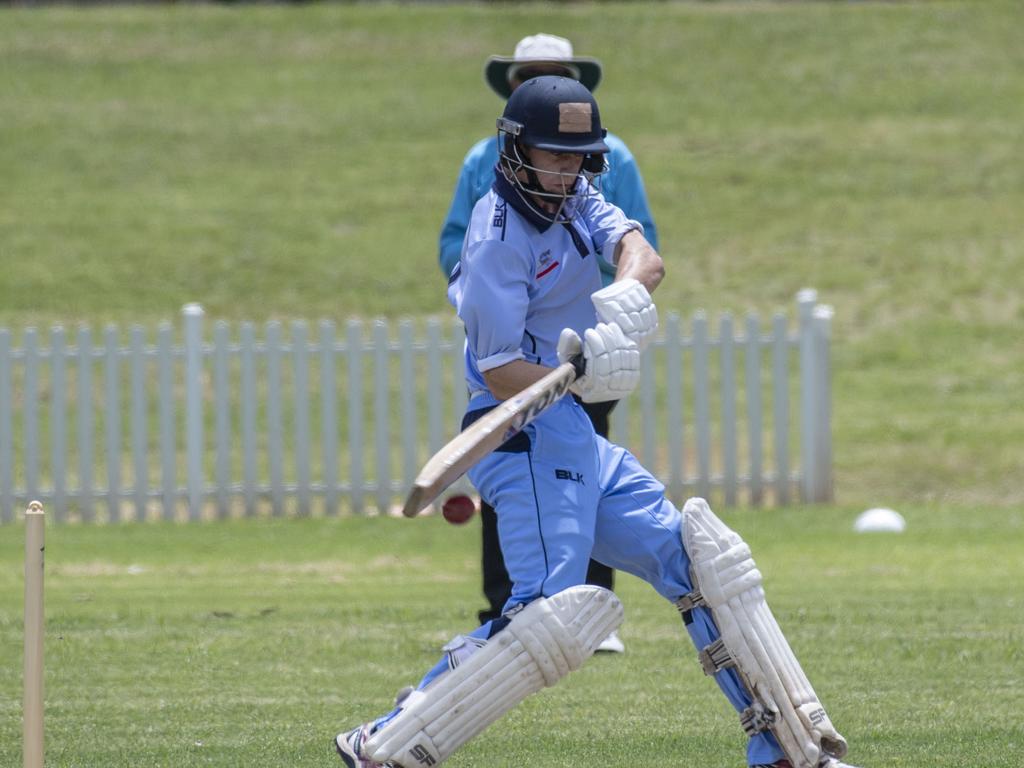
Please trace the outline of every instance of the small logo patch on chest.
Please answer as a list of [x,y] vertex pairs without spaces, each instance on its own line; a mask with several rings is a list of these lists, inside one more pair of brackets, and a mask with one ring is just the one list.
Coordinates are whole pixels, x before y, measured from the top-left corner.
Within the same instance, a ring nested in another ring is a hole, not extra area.
[[536,275],[538,279],[551,272],[559,263],[558,261],[554,261],[550,249],[549,249],[542,252],[538,258],[538,271]]

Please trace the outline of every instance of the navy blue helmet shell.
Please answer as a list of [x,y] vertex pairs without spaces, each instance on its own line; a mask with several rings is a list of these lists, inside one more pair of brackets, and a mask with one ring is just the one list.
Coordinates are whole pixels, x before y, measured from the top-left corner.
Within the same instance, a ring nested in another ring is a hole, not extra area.
[[610,150],[604,140],[606,132],[602,127],[597,103],[590,91],[577,80],[558,76],[541,76],[525,82],[516,89],[508,100],[502,116],[497,122],[499,131],[518,140],[519,144],[547,151],[580,154],[604,154]]

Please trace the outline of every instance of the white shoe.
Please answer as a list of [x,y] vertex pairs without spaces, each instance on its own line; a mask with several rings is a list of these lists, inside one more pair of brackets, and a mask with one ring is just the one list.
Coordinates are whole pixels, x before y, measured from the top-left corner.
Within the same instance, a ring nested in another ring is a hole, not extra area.
[[366,723],[350,731],[340,734],[335,738],[334,745],[336,751],[347,768],[389,768],[390,763],[378,763],[362,755],[362,745],[370,737],[370,724]]
[[618,635],[617,631],[613,630],[600,644],[597,648],[595,652],[617,653],[624,653],[625,649],[623,642]]

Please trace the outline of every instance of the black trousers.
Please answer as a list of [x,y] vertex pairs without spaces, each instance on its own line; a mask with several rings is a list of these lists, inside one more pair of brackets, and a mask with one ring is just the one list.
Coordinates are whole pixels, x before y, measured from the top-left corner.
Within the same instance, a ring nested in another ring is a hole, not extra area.
[[[481,508],[483,594],[489,603],[488,607],[478,613],[480,624],[498,617],[511,594],[512,586],[504,561],[500,546],[497,528],[497,517],[493,507],[482,501]],[[597,434],[607,438],[609,429],[609,416],[618,401],[610,401],[598,403],[580,403],[592,421]],[[590,584],[611,590],[614,586],[614,569],[594,560],[590,560],[586,582]]]

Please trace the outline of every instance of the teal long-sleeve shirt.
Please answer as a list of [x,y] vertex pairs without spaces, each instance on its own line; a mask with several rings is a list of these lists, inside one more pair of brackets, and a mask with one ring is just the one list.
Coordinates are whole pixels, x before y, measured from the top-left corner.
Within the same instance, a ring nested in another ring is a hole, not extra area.
[[[491,187],[494,181],[494,169],[498,160],[497,135],[478,141],[465,156],[449,210],[441,231],[439,246],[439,264],[446,278],[459,261],[463,242],[475,204]],[[621,139],[610,133],[605,138],[610,150],[606,158],[610,169],[601,178],[601,190],[606,200],[622,209],[628,218],[636,220],[643,226],[646,239],[658,250],[657,230],[650,211],[642,178],[632,153]],[[605,285],[611,282],[614,276],[613,268],[602,265],[602,277]]]

